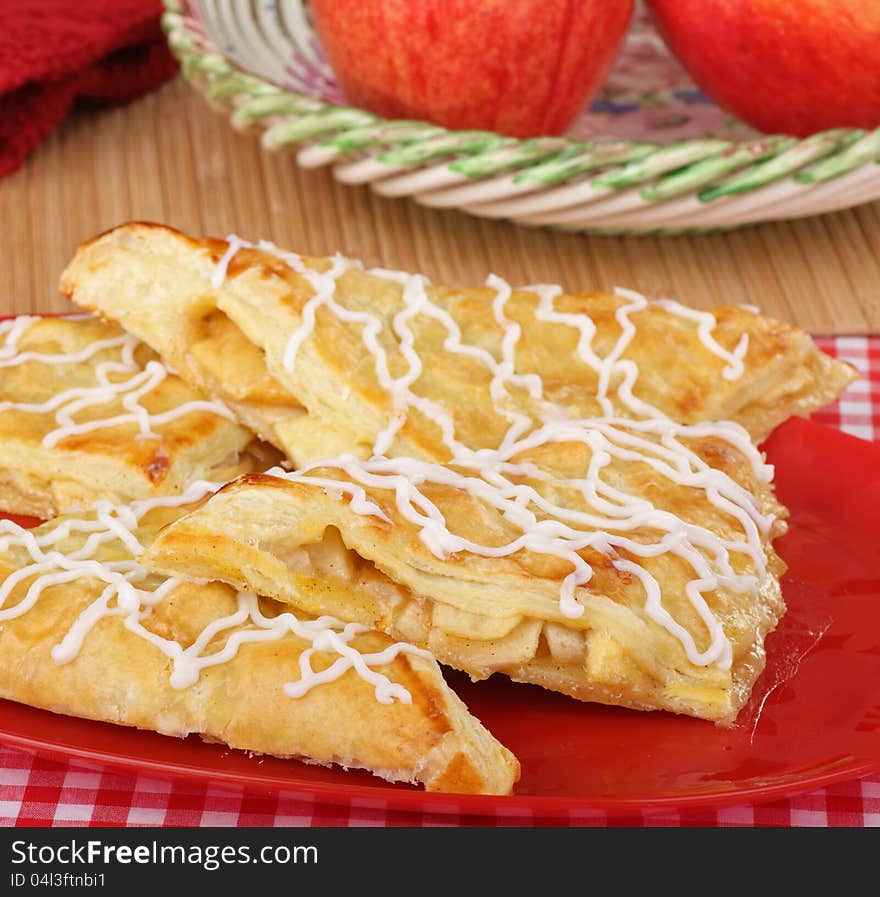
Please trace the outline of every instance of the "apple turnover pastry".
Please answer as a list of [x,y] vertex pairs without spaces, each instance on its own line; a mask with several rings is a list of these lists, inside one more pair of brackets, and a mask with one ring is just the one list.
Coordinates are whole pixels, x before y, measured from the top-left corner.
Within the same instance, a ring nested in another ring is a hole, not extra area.
[[423,651],[356,624],[340,622],[327,615],[293,615],[289,606],[217,583],[196,583],[149,574],[136,560],[159,527],[170,522],[217,484],[196,482],[181,496],[150,499],[119,507],[100,501],[89,512],[59,517],[30,531],[5,520],[0,525],[0,697],[61,713],[184,737],[192,733],[245,751],[368,770],[388,780],[420,783],[430,790],[507,794],[519,776],[517,759],[488,733],[444,682],[436,661]]
[[742,428],[726,423],[681,425],[664,418],[645,421],[598,420],[550,423],[495,452],[477,453],[443,464],[416,458],[342,455],[297,470],[244,476],[160,532],[141,560],[150,569],[165,574],[216,579],[270,596],[311,613],[326,612],[376,628],[429,649],[439,660],[480,679],[497,672],[582,699],[642,709],[663,709],[725,723],[735,720],[764,666],[764,639],[785,611],[778,580],[784,568],[771,543],[784,530],[786,513],[773,496],[770,471]]
[[115,502],[177,494],[195,480],[207,478],[223,482],[243,472],[262,470],[278,462],[280,456],[268,446],[260,445],[249,430],[238,424],[228,407],[197,392],[168,369],[149,348],[131,334],[91,316],[73,318],[20,316],[0,322],[0,510],[45,518],[104,499]]
[[810,412],[834,399],[855,376],[853,369],[821,352],[805,332],[738,306],[698,312],[671,301],[650,301],[628,290],[570,295],[549,284],[515,289],[492,275],[484,288],[458,290],[432,286],[423,276],[371,268],[345,257],[307,258],[263,242],[254,247],[237,238],[196,240],[159,225],[128,224],[81,246],[62,278],[62,290],[78,304],[132,327],[137,317],[140,335],[173,363],[211,327],[236,325],[235,345],[242,347],[241,334],[264,355],[230,347],[221,381],[230,379],[238,355],[263,362],[287,395],[306,410],[291,416],[279,444],[297,465],[335,454],[410,456],[443,462],[473,451],[500,449],[510,438],[558,418],[663,418],[686,424],[723,420],[738,422],[759,442],[786,417]]

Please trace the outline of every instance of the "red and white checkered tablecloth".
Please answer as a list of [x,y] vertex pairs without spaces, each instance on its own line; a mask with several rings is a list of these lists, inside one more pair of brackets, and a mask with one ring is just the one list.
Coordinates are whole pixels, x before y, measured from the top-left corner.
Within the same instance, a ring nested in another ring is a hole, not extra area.
[[[134,774],[125,774],[80,762],[46,758],[18,749],[0,746],[0,826],[316,826],[518,826],[541,825],[574,826],[594,825],[659,826],[774,826],[795,827],[880,826],[880,773],[773,802],[711,810],[607,818],[601,813],[574,813],[560,819],[535,819],[521,812],[511,816],[467,817],[437,813],[368,809],[355,804],[340,806],[313,799],[227,790],[215,786],[187,785]],[[880,440],[880,337],[818,337],[821,348],[855,365],[864,377],[850,387],[840,401],[815,415],[815,419],[867,440]]]

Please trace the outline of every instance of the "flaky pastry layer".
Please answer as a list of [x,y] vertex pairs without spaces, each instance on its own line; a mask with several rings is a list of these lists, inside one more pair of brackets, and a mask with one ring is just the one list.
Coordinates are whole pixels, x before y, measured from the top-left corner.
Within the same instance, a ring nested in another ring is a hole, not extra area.
[[[398,407],[376,370],[386,363],[389,378],[405,376],[412,363],[401,346],[408,330],[422,365],[410,393],[449,414],[461,442],[471,448],[496,447],[510,426],[510,411],[540,420],[546,400],[576,418],[605,413],[596,396],[606,386],[616,414],[631,414],[615,397],[624,376],[619,367],[605,386],[596,363],[611,354],[626,327],[636,328],[619,359],[639,368],[633,394],[680,423],[732,420],[744,425],[758,442],[789,415],[808,413],[834,399],[855,376],[853,368],[827,356],[804,331],[737,306],[714,307],[709,337],[705,334],[708,318],[672,311],[672,304],[650,303],[641,308],[624,292],[566,294],[538,287],[515,290],[496,308],[501,286],[462,290],[424,285],[432,309],[407,317],[414,302],[423,303],[405,274],[389,276],[363,269],[357,262],[299,257],[243,247],[230,258],[218,285],[216,268],[229,247],[224,241],[193,239],[163,226],[129,223],[81,246],[62,278],[62,290],[78,304],[121,321],[174,362],[200,339],[207,322],[221,312],[225,333],[235,324],[229,351],[255,372],[260,360],[240,342],[241,333],[262,352],[271,375],[308,414],[291,413],[273,439],[297,464],[348,450],[366,456]],[[409,407],[390,452],[445,461],[450,456],[435,418],[422,407]],[[511,326],[518,327],[512,372],[519,377],[541,376],[543,395],[536,401],[527,379],[508,389],[500,407],[492,393],[495,372],[478,353],[461,351],[456,341],[501,360]],[[339,273],[332,285],[334,302],[351,314],[346,317],[313,300],[327,281],[316,281],[313,274]],[[212,389],[228,396],[231,377],[217,370]],[[742,371],[729,378],[730,358],[743,346]],[[208,377],[196,362],[193,379],[206,386]],[[291,337],[301,329],[305,337],[292,354]],[[376,346],[370,348],[364,332],[375,325]],[[255,389],[264,410],[270,403]]]
[[[37,577],[30,574],[15,584],[0,610],[0,697],[56,712],[184,737],[193,734],[250,752],[368,770],[391,781],[422,783],[428,790],[508,794],[520,774],[517,760],[476,720],[446,684],[435,661],[420,655],[403,652],[374,670],[408,691],[412,702],[379,703],[373,685],[351,669],[295,698],[284,693],[284,684],[301,679],[304,652],[311,651],[311,665],[319,672],[338,660],[338,656],[289,631],[276,640],[243,642],[229,660],[202,668],[193,685],[172,687],[173,661],[154,644],[132,630],[118,596],[110,599],[110,611],[89,627],[75,656],[57,661],[52,653],[100,604],[105,583],[87,575],[43,587],[35,604],[19,616],[14,616]],[[206,627],[238,611],[237,593],[226,585],[180,582],[139,619],[152,635],[189,647]],[[2,538],[13,542],[0,552],[0,577],[4,582],[34,561],[17,536],[5,529]],[[150,510],[132,535],[147,545],[157,528],[180,514],[180,508]],[[220,651],[253,626],[247,622],[226,626],[200,647],[202,656]],[[367,631],[355,636],[349,644],[363,654],[386,651],[393,641],[381,633]],[[100,563],[131,561],[131,552],[119,541],[102,542],[94,556]],[[61,517],[30,532],[33,537],[47,539],[61,527],[95,519],[93,514]],[[74,532],[51,546],[66,555],[82,549],[90,532]],[[260,613],[272,619],[289,608],[260,598]],[[149,591],[164,586],[161,576],[136,580],[138,587]]]
[[[647,558],[623,549],[582,549],[578,555],[591,566],[591,579],[573,593],[583,612],[575,618],[565,613],[560,598],[561,584],[573,568],[568,560],[537,550],[519,550],[501,557],[479,556],[467,550],[440,557],[429,549],[421,528],[402,514],[394,490],[367,484],[359,501],[368,500],[376,510],[358,514],[344,488],[354,481],[338,469],[319,468],[293,480],[266,475],[246,476],[222,489],[204,504],[162,531],[141,560],[149,568],[163,573],[212,578],[255,590],[314,613],[324,611],[374,627],[427,648],[439,659],[480,679],[497,672],[579,698],[641,709],[666,709],[728,724],[738,715],[764,665],[764,639],[785,611],[778,580],[785,567],[772,548],[772,538],[783,531],[786,513],[767,485],[757,482],[745,461],[706,438],[699,450],[750,491],[761,513],[775,520],[760,542],[758,560],[744,552],[730,554],[736,576],[755,576],[754,592],[719,586],[703,595],[731,648],[729,668],[691,660],[680,639],[651,614],[644,584],[621,561],[634,565],[655,579],[663,609],[690,634],[698,648],[705,649],[710,637],[688,591],[692,570],[679,556],[657,552]],[[614,481],[623,489],[626,479],[646,490],[659,512],[682,514],[689,527],[720,534],[736,544],[740,522],[692,490],[663,481],[640,463],[620,463],[613,466]],[[462,489],[428,484],[420,489],[459,538],[498,547],[517,537],[515,527],[498,511]],[[556,480],[538,487],[564,510],[585,510],[580,493],[564,485],[565,465],[585,467],[584,447],[553,446]],[[660,546],[663,535],[644,525],[623,534],[636,543]]]

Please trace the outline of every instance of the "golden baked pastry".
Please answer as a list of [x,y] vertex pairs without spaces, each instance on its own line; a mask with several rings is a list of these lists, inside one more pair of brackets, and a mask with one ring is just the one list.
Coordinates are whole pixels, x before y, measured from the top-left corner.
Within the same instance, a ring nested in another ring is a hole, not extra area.
[[104,501],[82,516],[65,515],[30,531],[4,520],[0,534],[0,697],[53,711],[183,737],[193,733],[250,752],[368,770],[388,780],[421,783],[429,790],[508,794],[520,773],[517,760],[484,729],[445,683],[436,662],[427,654],[357,626],[291,614],[286,606],[215,583],[195,583],[149,575],[134,559],[160,526],[169,522],[211,484],[194,484],[186,495],[114,507]]
[[[135,327],[134,319],[153,321],[136,332],[174,360],[222,313],[262,352],[271,374],[308,413],[292,415],[278,443],[298,465],[337,453],[407,455],[443,462],[475,450],[493,449],[552,418],[623,417],[640,419],[663,416],[682,423],[731,420],[743,425],[758,442],[787,416],[809,413],[837,396],[855,376],[853,369],[821,352],[805,332],[740,307],[724,306],[702,313],[669,301],[651,302],[632,292],[565,294],[557,287],[543,285],[513,290],[496,276],[484,288],[458,290],[431,286],[424,278],[394,271],[364,270],[358,262],[345,258],[315,259],[284,252],[266,243],[254,248],[237,238],[196,240],[157,225],[128,224],[81,246],[62,278],[62,290],[78,304]],[[239,333],[224,360],[230,372],[242,346]],[[160,339],[150,335],[164,328],[174,333]]]
[[746,702],[765,662],[764,639],[785,611],[778,580],[785,567],[773,550],[772,539],[784,531],[786,511],[773,497],[769,470],[743,430],[732,423],[682,425],[655,420],[557,422],[523,438],[517,449],[440,464],[406,457],[359,459],[347,454],[288,474],[280,470],[244,476],[160,532],[141,562],[160,573],[215,579],[257,591],[313,613],[325,612],[382,630],[430,650],[438,659],[480,679],[497,672],[582,699],[642,709],[663,709],[729,724]]
[[236,423],[229,409],[199,393],[167,370],[153,351],[117,326],[93,318],[81,319],[21,316],[0,322],[0,510],[45,518],[104,499],[119,503],[180,492],[198,478],[223,482],[243,472],[267,469],[279,460],[278,453],[258,443],[250,431]]

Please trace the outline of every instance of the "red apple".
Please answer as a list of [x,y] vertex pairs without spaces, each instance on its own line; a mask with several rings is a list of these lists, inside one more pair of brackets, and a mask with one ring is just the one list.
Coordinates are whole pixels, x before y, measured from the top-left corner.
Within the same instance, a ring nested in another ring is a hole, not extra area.
[[834,127],[874,128],[880,125],[880,0],[648,0],[660,33],[704,93],[722,107],[763,132],[803,136]]
[[425,119],[455,129],[485,129],[519,137],[561,133],[599,88],[616,55],[632,14],[633,0],[311,0],[315,24],[341,88],[352,104],[391,118]]

